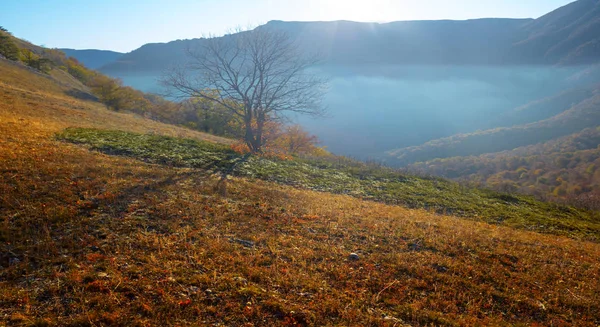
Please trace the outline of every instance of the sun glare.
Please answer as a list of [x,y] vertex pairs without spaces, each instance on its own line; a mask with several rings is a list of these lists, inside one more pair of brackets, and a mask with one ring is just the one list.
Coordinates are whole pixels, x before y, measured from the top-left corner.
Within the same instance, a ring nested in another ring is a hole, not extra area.
[[346,20],[371,22],[382,21],[386,14],[381,12],[379,8],[385,8],[387,0],[373,0],[369,1],[355,0],[323,0],[319,1],[311,1],[311,9],[318,13],[322,20]]

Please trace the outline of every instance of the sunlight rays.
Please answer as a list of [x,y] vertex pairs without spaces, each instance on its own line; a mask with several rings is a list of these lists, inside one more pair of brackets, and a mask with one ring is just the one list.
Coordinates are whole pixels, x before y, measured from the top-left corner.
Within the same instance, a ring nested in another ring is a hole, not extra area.
[[369,1],[355,0],[311,0],[310,3],[311,10],[318,14],[324,20],[346,20],[368,22],[377,22],[381,21],[381,8],[386,8],[391,1],[387,0],[373,0]]

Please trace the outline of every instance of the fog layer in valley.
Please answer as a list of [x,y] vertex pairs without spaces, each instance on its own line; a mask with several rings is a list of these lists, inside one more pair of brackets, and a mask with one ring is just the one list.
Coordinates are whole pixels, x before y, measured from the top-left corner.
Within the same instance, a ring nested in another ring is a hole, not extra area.
[[[561,68],[545,66],[386,66],[339,67],[333,66],[320,67],[320,72],[330,78],[329,90],[324,102],[328,109],[327,117],[315,119],[306,117],[293,117],[306,128],[319,137],[323,145],[336,154],[347,155],[363,159],[369,158],[382,159],[386,150],[421,144],[430,140],[455,134],[502,126],[500,118],[505,113],[524,104],[549,96],[566,89],[577,87],[578,81],[571,78],[580,68]],[[125,84],[150,92],[160,92],[162,88],[158,84],[160,73],[143,75],[129,74],[119,74]]]

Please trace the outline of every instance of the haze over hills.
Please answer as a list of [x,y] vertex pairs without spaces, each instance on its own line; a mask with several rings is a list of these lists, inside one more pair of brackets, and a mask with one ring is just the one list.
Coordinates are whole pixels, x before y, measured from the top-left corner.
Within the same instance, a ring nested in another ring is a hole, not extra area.
[[557,63],[571,65],[597,63],[600,59],[600,0],[579,0],[526,24],[522,29],[528,36],[513,46],[513,55],[518,56],[529,56],[530,63]]
[[[598,87],[600,76],[600,0],[578,0],[536,19],[480,19],[461,21],[408,21],[379,24],[344,21],[328,22],[295,22],[273,21],[258,27],[284,30],[297,39],[302,51],[321,54],[324,62],[318,69],[331,78],[331,89],[326,101],[330,111],[330,118],[317,121],[299,118],[299,122],[316,135],[335,153],[362,158],[373,158],[395,166],[406,166],[417,162],[461,156],[477,156],[550,141],[600,125]],[[125,84],[153,92],[161,91],[157,81],[164,70],[186,60],[185,49],[193,49],[205,41],[201,38],[145,45],[100,68],[104,73],[124,79]]]
[[[515,149],[519,147],[547,141],[593,127],[600,126],[600,88],[585,90],[578,90],[571,93],[565,93],[560,96],[549,98],[520,109],[521,112],[542,105],[552,108],[546,101],[553,101],[559,113],[549,118],[526,124],[503,128],[499,128],[465,134],[461,134],[446,138],[434,140],[419,146],[405,148],[388,152],[397,159],[396,165],[402,165],[439,158],[476,155]],[[574,101],[572,105],[561,106],[561,96],[567,101]],[[572,99],[569,95],[575,95]]]
[[117,60],[124,55],[122,53],[113,51],[103,50],[96,50],[90,49],[86,50],[64,49],[58,49],[62,51],[69,57],[73,57],[75,58],[87,67],[93,69],[97,69],[103,66],[113,62]]
[[[287,31],[293,38],[297,39],[303,50],[309,53],[322,53],[324,62],[348,65],[369,64],[497,64],[505,62],[502,51],[518,40],[515,36],[529,19],[482,19],[465,21],[418,21],[396,22],[384,24],[343,21],[329,22],[294,22],[272,21],[256,28],[270,28]],[[173,64],[182,62],[186,59],[184,51],[188,47],[193,49],[203,42],[203,39],[175,41],[161,44],[148,44],[123,56],[120,60],[106,65],[100,69],[106,73],[128,71],[140,72],[166,69]]]
[[[298,39],[305,51],[323,53],[326,61],[349,65],[364,64],[399,64],[474,65],[553,64],[576,65],[600,62],[600,38],[598,30],[600,22],[600,2],[596,0],[579,0],[537,19],[481,19],[462,21],[405,21],[380,24],[343,21],[331,22],[294,22],[272,21],[258,28],[273,28],[285,30]],[[203,39],[193,39],[145,45],[102,67],[103,72],[135,71],[139,72],[161,70],[186,59],[183,50],[188,47],[195,48]]]

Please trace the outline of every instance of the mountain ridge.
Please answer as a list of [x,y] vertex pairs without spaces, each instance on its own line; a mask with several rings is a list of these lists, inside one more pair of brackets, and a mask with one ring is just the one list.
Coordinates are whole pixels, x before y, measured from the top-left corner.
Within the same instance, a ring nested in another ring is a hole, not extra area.
[[600,0],[579,0],[557,9],[527,24],[523,29],[528,33],[528,37],[515,45],[514,50],[518,52],[531,54],[535,58],[543,58],[550,62],[556,62],[569,65],[574,64],[586,64],[598,62],[598,54],[600,54],[600,36],[597,32],[600,27]]
[[[301,47],[310,52],[326,53],[325,61],[347,64],[376,63],[409,64],[473,64],[502,65],[518,64],[573,65],[595,63],[599,61],[600,39],[594,32],[600,25],[600,2],[593,0],[579,0],[555,10],[536,19],[526,18],[484,18],[464,20],[421,20],[378,23],[367,23],[342,20],[336,21],[313,21],[309,22],[273,20],[256,28],[274,28],[285,30],[297,38]],[[203,39],[197,38],[170,42],[147,44],[127,54],[120,60],[104,65],[100,70],[109,73],[124,71],[157,71],[166,69],[171,65],[185,61],[183,49],[197,46]]]
[[[274,28],[285,31],[298,40],[300,47],[310,52],[325,53],[324,61],[347,64],[384,63],[397,64],[401,63],[416,64],[501,64],[504,59],[499,56],[498,47],[488,46],[488,51],[476,52],[488,43],[489,35],[481,31],[489,30],[498,42],[505,46],[514,41],[510,34],[531,19],[484,18],[464,21],[452,20],[426,21],[403,21],[384,23],[366,23],[347,21],[319,22],[287,22],[275,20],[256,28]],[[186,58],[183,50],[187,47],[194,48],[202,42],[203,38],[177,40],[165,43],[149,43],[100,68],[102,72],[111,73],[122,71],[154,71],[163,70],[174,64],[184,62]],[[462,46],[455,46],[448,35],[454,33],[465,34]],[[415,29],[421,30],[420,34],[430,34],[426,48],[422,46],[423,40],[410,32]],[[390,43],[388,39],[394,39],[395,43]]]
[[109,63],[113,62],[119,58],[124,55],[124,53],[108,50],[86,49],[76,49],[63,48],[57,49],[63,52],[69,57],[73,57],[83,64],[87,67],[93,69],[97,69]]

